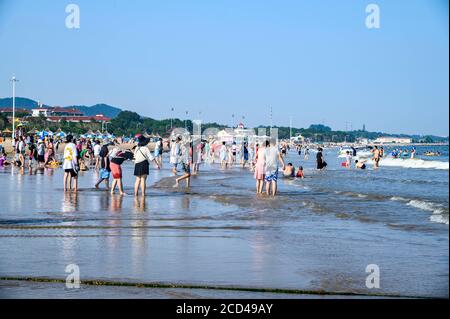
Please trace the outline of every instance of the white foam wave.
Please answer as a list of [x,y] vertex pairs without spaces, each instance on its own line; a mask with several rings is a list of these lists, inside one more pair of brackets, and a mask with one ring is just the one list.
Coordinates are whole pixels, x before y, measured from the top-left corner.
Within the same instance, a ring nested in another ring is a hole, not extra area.
[[392,201],[400,201],[405,202],[409,200],[407,199],[402,197],[394,196],[390,198]]
[[431,161],[419,159],[411,159],[389,158],[385,158],[380,161],[380,166],[389,166],[398,167],[411,168],[434,169],[449,170],[449,162],[439,161]]
[[449,224],[449,215],[448,210],[446,211],[442,205],[434,203],[417,200],[412,200],[407,203],[408,207],[409,206],[417,208],[425,211],[429,211],[433,213],[430,217],[430,221],[440,223]]

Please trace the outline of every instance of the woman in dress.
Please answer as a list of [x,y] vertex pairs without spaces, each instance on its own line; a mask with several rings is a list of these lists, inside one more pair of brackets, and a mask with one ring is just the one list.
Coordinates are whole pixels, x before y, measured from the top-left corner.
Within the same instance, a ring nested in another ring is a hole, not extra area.
[[319,170],[323,170],[327,165],[327,164],[324,159],[323,154],[323,150],[322,148],[318,148],[318,151],[316,157],[317,165],[317,169]]
[[256,188],[257,194],[262,194],[264,185],[265,174],[265,147],[258,147],[258,149],[256,155],[255,173],[254,174],[256,181]]

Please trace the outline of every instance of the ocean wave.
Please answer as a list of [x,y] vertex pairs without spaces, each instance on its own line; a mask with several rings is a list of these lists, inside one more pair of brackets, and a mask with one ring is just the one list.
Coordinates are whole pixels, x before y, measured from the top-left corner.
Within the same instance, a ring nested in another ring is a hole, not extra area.
[[432,212],[432,215],[430,217],[430,221],[439,223],[443,223],[449,225],[449,211],[443,207],[443,205],[430,202],[423,201],[417,200],[410,200],[406,205],[420,209],[426,211]]
[[380,161],[380,166],[405,167],[403,168],[417,168],[434,169],[449,170],[449,162],[439,161],[433,161],[418,159],[411,159],[389,158],[385,158]]

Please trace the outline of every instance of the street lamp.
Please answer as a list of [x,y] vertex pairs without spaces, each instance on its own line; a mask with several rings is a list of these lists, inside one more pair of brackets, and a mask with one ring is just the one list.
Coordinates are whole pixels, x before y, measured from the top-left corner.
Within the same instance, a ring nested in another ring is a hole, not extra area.
[[13,98],[13,115],[12,132],[12,139],[14,142],[15,134],[15,86],[18,81],[15,76],[14,74],[10,81],[12,82]]
[[172,107],[171,110],[171,132],[173,128],[173,119],[174,107]]
[[186,115],[185,124],[185,130],[187,130],[187,121],[188,113],[189,113],[186,109],[186,113],[185,111]]

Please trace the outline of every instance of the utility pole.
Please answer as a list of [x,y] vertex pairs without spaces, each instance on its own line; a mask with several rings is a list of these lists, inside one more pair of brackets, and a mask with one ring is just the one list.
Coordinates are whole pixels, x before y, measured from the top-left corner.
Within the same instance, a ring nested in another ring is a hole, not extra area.
[[290,116],[290,142],[292,139],[292,116]]
[[174,107],[172,107],[171,110],[171,132],[173,128],[173,119]]
[[271,130],[273,126],[273,113],[272,106],[270,106],[270,126]]
[[12,78],[10,81],[12,82],[13,100],[13,115],[12,132],[12,142],[14,141],[15,135],[15,86],[18,81],[15,76],[14,74]]

